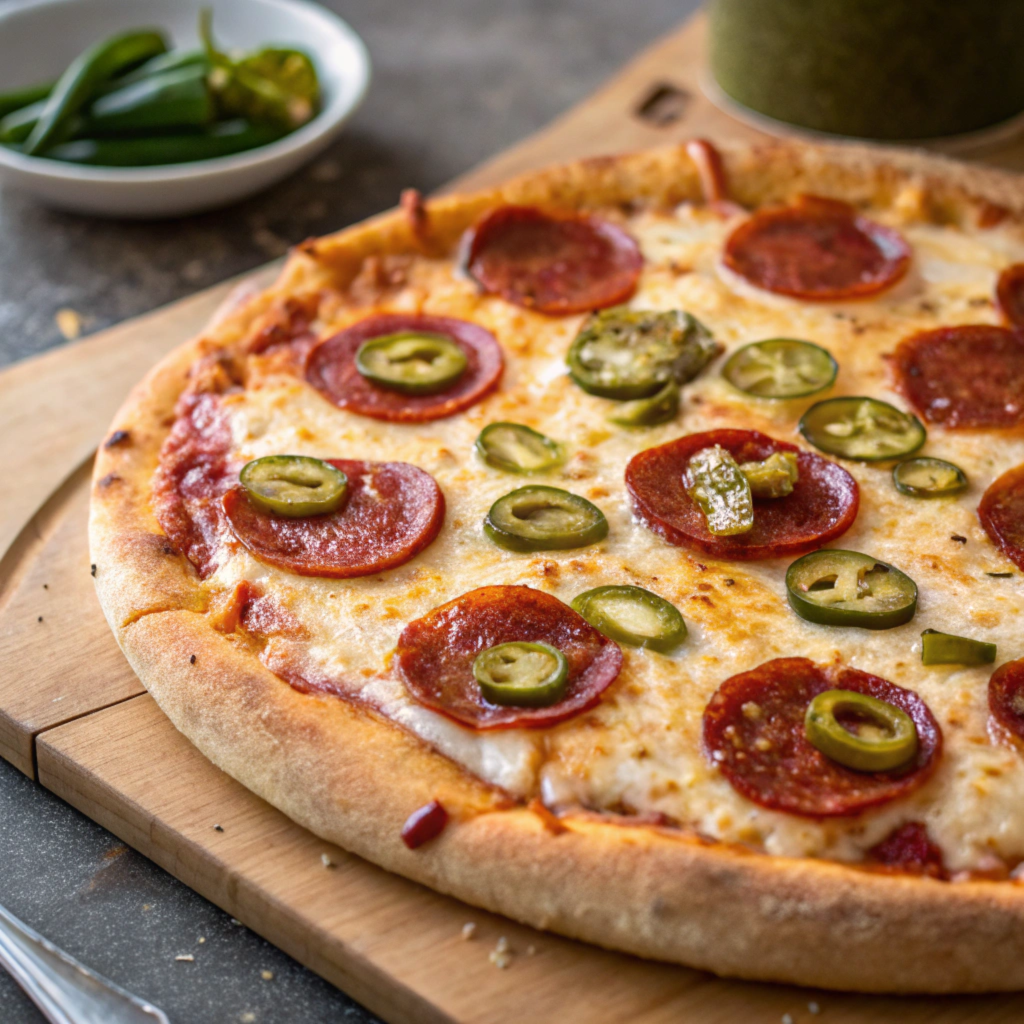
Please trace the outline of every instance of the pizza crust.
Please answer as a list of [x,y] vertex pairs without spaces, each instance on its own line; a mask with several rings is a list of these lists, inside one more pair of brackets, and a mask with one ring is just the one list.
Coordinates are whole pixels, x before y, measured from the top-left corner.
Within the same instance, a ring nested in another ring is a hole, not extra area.
[[[97,456],[90,533],[100,603],[128,659],[170,720],[213,762],[311,831],[380,865],[451,895],[535,926],[628,952],[746,978],[864,991],[949,992],[1009,990],[1024,987],[1024,895],[1015,883],[944,883],[925,878],[886,875],[830,862],[766,856],[652,825],[581,813],[560,818],[564,831],[468,773],[389,720],[345,700],[299,694],[265,668],[242,632],[227,635],[214,628],[199,581],[187,561],[170,550],[150,507],[150,481],[190,367],[203,355],[230,351],[274,305],[291,293],[351,285],[371,258],[449,250],[479,216],[503,202],[538,203],[572,209],[646,202],[671,205],[700,198],[696,171],[680,146],[635,155],[594,159],[524,178],[494,191],[429,203],[426,234],[400,210],[298,248],[275,285],[161,363],[131,395],[112,425],[130,436]],[[998,215],[1024,221],[1024,191],[1015,177],[944,160],[859,147],[812,147],[778,143],[756,148],[722,147],[734,197],[753,206],[812,190],[871,204],[906,196],[939,222]],[[400,842],[401,826],[411,812],[434,798],[442,801],[453,819],[440,838],[412,852]]]

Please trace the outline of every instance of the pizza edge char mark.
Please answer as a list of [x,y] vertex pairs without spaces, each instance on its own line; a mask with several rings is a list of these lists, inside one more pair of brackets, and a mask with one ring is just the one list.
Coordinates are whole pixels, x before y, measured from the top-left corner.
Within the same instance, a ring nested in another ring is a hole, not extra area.
[[[179,405],[180,415],[167,437],[165,448],[173,457],[169,460],[172,464],[166,471],[163,467],[157,472],[156,482],[164,481],[157,488],[155,503],[158,510],[164,506],[164,516],[172,525],[172,529],[177,528],[179,539],[175,539],[168,529],[168,535],[186,555],[193,559],[200,570],[207,565],[209,554],[205,546],[209,544],[211,535],[216,538],[221,536],[222,524],[209,522],[204,518],[209,508],[219,507],[216,499],[224,496],[215,490],[221,486],[221,481],[217,479],[224,471],[224,463],[218,463],[218,459],[223,457],[224,453],[217,450],[216,438],[223,425],[217,425],[216,396],[197,393],[183,398]],[[771,977],[777,979],[790,979],[812,983],[831,985],[835,984],[856,988],[860,987],[875,988],[907,988],[914,990],[920,987],[935,991],[948,989],[963,990],[979,988],[997,988],[1007,986],[1006,977],[1012,971],[1012,967],[1005,961],[994,967],[999,957],[993,956],[990,963],[979,959],[974,975],[970,977],[962,976],[952,977],[940,971],[935,971],[922,964],[922,976],[908,983],[894,978],[884,961],[875,961],[871,967],[867,967],[862,963],[860,973],[851,971],[843,965],[842,960],[831,959],[824,971],[814,966],[813,962],[804,962],[794,967],[783,967],[743,966],[742,960],[736,961],[729,953],[724,957],[719,957],[708,964],[707,958],[697,954],[693,948],[688,947],[688,962],[706,963],[714,969],[734,971],[756,977]],[[825,668],[814,666],[808,662],[810,675],[814,676],[816,686],[823,686],[841,682],[843,688],[852,690],[865,689],[885,695],[885,700],[896,704],[905,703],[908,711],[918,727],[919,735],[922,739],[922,752],[912,770],[897,779],[893,788],[900,790],[900,783],[915,787],[921,784],[934,769],[941,747],[941,734],[935,721],[921,700],[913,694],[885,681],[853,669],[845,669],[839,666],[832,666]],[[908,822],[889,839],[879,845],[874,853],[874,858],[879,865],[891,865],[894,860],[899,867],[901,861],[908,871],[915,871],[923,864],[922,873],[934,874],[934,852],[929,848],[926,835],[921,833],[916,823]],[[443,839],[442,831],[444,823],[451,815],[443,809],[438,801],[425,802],[421,809],[432,824],[428,830],[431,834],[426,839],[438,838],[440,843],[435,852],[430,853],[425,863],[431,864],[430,858],[442,855],[447,840]],[[866,275],[871,281],[867,291],[858,291],[857,294],[873,294],[879,289],[878,282],[879,278],[887,278],[888,284],[884,283],[879,287],[886,287],[899,279],[906,270],[905,266],[899,266],[903,258],[897,247],[890,246],[888,257],[893,266],[883,266],[880,274],[873,270]],[[840,878],[856,878],[858,873],[850,871],[848,865],[830,867],[805,865],[809,880],[815,879],[814,884],[824,883],[824,879],[835,879],[837,883]],[[186,448],[195,459],[202,470],[195,481],[191,481],[186,486],[181,483],[184,474],[178,472],[173,464],[175,453],[179,454]],[[174,525],[174,520],[180,520],[182,513],[181,505],[186,501],[196,501],[201,503],[198,507],[202,510],[201,521],[196,529],[182,530]],[[853,227],[881,247],[889,246],[891,239],[874,231],[875,226],[859,217],[852,217]],[[718,721],[712,711],[713,704],[716,710],[721,710],[715,704],[716,694],[705,713],[705,739],[710,750],[722,749],[716,745],[714,723]],[[721,850],[722,859],[720,865],[725,870],[746,870],[741,865],[750,863],[745,856],[740,857],[738,862],[733,861],[735,854],[727,848]],[[829,211],[824,211],[820,204],[812,203],[809,208],[807,201],[800,201],[796,207],[805,209],[814,208],[815,216],[819,216],[826,220],[841,219],[834,207]],[[195,428],[197,418],[202,420],[205,416],[205,421],[210,427],[212,438],[203,439],[188,437],[190,428]],[[990,903],[989,908],[994,920],[1003,912],[1007,915],[1006,920],[1012,919],[1016,911],[1009,903],[997,907],[995,903]],[[168,490],[175,490],[182,485],[186,492],[183,500],[176,509],[171,502],[169,509],[166,499]],[[645,953],[630,936],[621,934],[621,928],[612,928],[619,942],[626,947]],[[769,662],[741,675],[762,676],[774,677],[773,663]],[[1001,692],[995,686],[997,680],[1005,680],[1012,672],[1009,666],[1003,666],[993,677],[993,686],[989,686],[991,693]],[[423,871],[428,869],[413,869],[409,863],[399,864],[398,869],[417,877],[427,877],[429,882],[430,875],[424,876]],[[411,629],[414,640],[423,623],[438,613],[440,609],[407,627],[407,634]],[[858,948],[858,941],[848,935],[842,935],[837,938],[840,945],[846,945],[851,949]],[[601,933],[592,929],[580,929],[576,934],[593,938]],[[152,616],[147,619],[138,620],[141,626],[150,621],[158,629],[160,616]],[[109,466],[109,460],[102,455],[97,464],[97,472],[103,467]],[[188,731],[187,725],[182,722],[180,714],[171,716],[184,731]],[[786,863],[779,862],[780,879],[790,870]],[[249,626],[254,632],[258,632],[260,628],[250,615],[247,621]],[[659,844],[660,840],[655,829],[655,834],[650,834],[649,841],[653,847]],[[617,665],[614,673],[602,672],[603,676],[610,676],[602,687],[610,684],[618,670]],[[959,905],[959,896],[948,906],[954,919],[957,912],[953,908]],[[455,820],[461,820],[469,826],[472,820],[461,817],[457,807],[454,816]],[[726,692],[730,684],[739,676],[722,683],[719,693]],[[857,289],[865,287],[863,280],[865,273],[859,273]],[[413,835],[414,842],[407,842],[408,846],[419,845],[420,833]],[[861,891],[867,893],[872,891],[867,883],[855,882],[854,886],[867,886]],[[915,895],[913,901],[915,905],[924,905],[929,901],[922,896],[920,902]],[[472,592],[450,603],[455,605],[465,598],[471,598],[476,592]],[[819,809],[814,812],[817,816],[823,813],[846,813],[842,810],[823,812]],[[606,642],[605,650],[618,650],[617,645]],[[156,653],[149,654],[153,664],[158,664],[159,659]],[[854,490],[852,500],[854,516],[856,512],[856,491]],[[535,297],[531,294],[527,296],[526,305],[531,306]],[[198,485],[195,493],[189,493],[189,486],[194,482]],[[962,898],[966,908],[972,897],[965,894]],[[551,601],[557,600],[539,592],[535,592],[540,596]],[[661,955],[661,951],[656,948],[650,951],[654,955]],[[429,843],[425,848],[434,852],[435,846]],[[829,281],[829,288],[835,288],[835,281]],[[734,772],[735,778],[741,778],[742,772]],[[815,458],[820,458],[812,453],[800,452]],[[460,679],[464,678],[464,666],[460,671]],[[797,232],[798,238],[804,230],[801,226]],[[791,705],[789,709],[789,719],[793,718]],[[581,220],[591,221],[591,217],[580,217]],[[735,700],[729,707],[735,712]],[[106,475],[100,479],[100,485],[107,479]],[[155,688],[159,690],[158,681],[154,679]],[[787,224],[793,218],[782,218]],[[784,445],[784,442],[771,442],[775,445]],[[839,472],[845,473],[839,466],[835,466]],[[235,498],[231,500],[237,505],[239,499]],[[1020,980],[1013,980],[1012,985],[1018,984]],[[793,875],[794,884],[799,876]],[[849,489],[845,496],[850,500]],[[843,298],[849,298],[850,294],[844,294]],[[456,849],[449,843],[448,849]],[[496,909],[502,909],[501,901]],[[755,874],[761,869],[754,867]],[[806,659],[790,659],[796,661],[803,661]],[[710,719],[713,726],[706,725]],[[799,242],[798,245],[806,246],[804,242]],[[194,655],[190,663],[195,664]],[[1005,972],[1001,977],[997,971]],[[817,872],[822,871],[819,880]],[[804,947],[805,951],[814,947]],[[253,787],[260,789],[258,783]],[[844,224],[843,231],[849,226]],[[722,727],[723,734],[727,725]],[[618,297],[613,301],[622,301]],[[754,736],[754,741],[761,737]],[[735,762],[730,763],[735,769]],[[878,890],[879,896],[884,891]],[[566,925],[555,925],[562,928]],[[786,449],[794,447],[786,445]],[[752,221],[759,215],[755,214]],[[769,864],[773,858],[768,858]],[[740,705],[742,715],[742,701]],[[144,628],[138,631],[145,632]],[[179,428],[179,424],[185,424]],[[437,829],[434,833],[435,824]]]

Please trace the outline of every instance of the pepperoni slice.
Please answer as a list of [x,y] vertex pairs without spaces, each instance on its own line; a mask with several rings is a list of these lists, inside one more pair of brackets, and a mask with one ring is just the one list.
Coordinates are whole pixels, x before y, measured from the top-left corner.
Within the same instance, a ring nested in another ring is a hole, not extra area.
[[[324,340],[313,348],[306,361],[305,375],[308,382],[339,408],[368,417],[391,422],[426,422],[450,416],[473,405],[497,387],[503,371],[503,355],[497,340],[483,326],[453,318],[412,314],[385,314],[367,318]],[[467,368],[450,388],[437,394],[411,395],[378,386],[359,374],[355,360],[360,345],[372,338],[408,331],[442,334],[454,341],[468,358]]]
[[[398,669],[409,691],[418,702],[476,730],[546,727],[566,720],[595,705],[619,673],[622,663],[621,648],[587,623],[579,614],[554,597],[525,586],[486,586],[460,596],[408,625],[399,638],[397,649]],[[513,641],[542,642],[558,648],[567,658],[569,669],[565,698],[550,707],[532,708],[494,705],[485,700],[471,670],[477,653],[499,644]]]
[[371,575],[404,564],[428,546],[436,537],[444,520],[445,502],[440,488],[428,473],[410,464],[397,462],[381,463],[346,460],[328,460],[348,476],[349,493],[340,510],[324,515],[295,518],[279,516],[257,509],[241,486],[235,486],[223,496],[223,509],[233,534],[262,562],[300,575],[342,579]]
[[153,482],[153,502],[158,522],[177,551],[186,556],[203,579],[217,569],[216,557],[222,532],[221,499],[231,480],[228,460],[231,438],[229,423],[219,395],[212,393],[186,393],[179,404],[176,419],[162,448]]
[[893,367],[899,389],[926,420],[950,428],[993,428],[1014,426],[1024,415],[1024,330],[988,325],[961,325],[917,333],[901,341],[893,357]]
[[1024,263],[1017,263],[1008,267],[1001,272],[997,282],[995,295],[997,307],[1007,324],[1016,327],[1024,327]]
[[990,712],[997,723],[1002,726],[1019,739],[1024,740],[1024,658],[1001,665],[991,676],[988,687],[988,696]]
[[[938,765],[942,744],[941,728],[919,695],[862,671],[837,665],[821,666],[805,658],[779,658],[727,679],[714,694],[704,712],[703,740],[706,753],[737,792],[761,806],[809,817],[849,816],[915,791],[930,777]],[[916,759],[907,767],[893,772],[865,773],[848,769],[822,754],[805,738],[804,717],[812,698],[829,689],[853,690],[890,703],[910,715],[917,729],[919,748]]]
[[907,272],[912,254],[908,244],[898,232],[860,216],[852,206],[839,201],[813,196],[800,196],[792,206],[769,208],[759,211],[734,230],[726,242],[722,261],[726,267],[761,289],[808,301],[841,301],[872,296],[896,284]]
[[1001,552],[1019,568],[1024,569],[1024,465],[1009,470],[994,481],[985,492],[978,508],[978,515],[985,532]]
[[[742,560],[765,559],[808,552],[843,534],[854,523],[859,507],[859,488],[852,476],[840,466],[813,453],[755,431],[723,429],[689,435],[638,454],[627,465],[625,480],[636,513],[646,526],[672,544],[696,550],[715,557]],[[683,477],[690,459],[697,451],[717,445],[724,447],[739,463],[764,460],[776,452],[797,452],[799,478],[791,494],[782,498],[754,500],[754,526],[747,534],[717,537],[708,530],[706,517],[686,491]]]
[[504,205],[485,217],[474,229],[468,253],[467,271],[485,290],[518,305],[551,315],[565,315],[586,312],[626,302],[635,291],[643,260],[636,240],[614,224],[594,217],[578,214],[552,215],[534,207]]
[[898,827],[883,840],[868,851],[870,861],[894,872],[941,878],[947,877],[942,850],[932,841],[924,824],[916,821],[909,821]]

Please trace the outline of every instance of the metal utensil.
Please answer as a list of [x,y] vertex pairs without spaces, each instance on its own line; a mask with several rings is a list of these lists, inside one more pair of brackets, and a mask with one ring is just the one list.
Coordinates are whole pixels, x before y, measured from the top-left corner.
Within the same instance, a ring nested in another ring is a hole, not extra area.
[[0,905],[0,962],[21,986],[51,1024],[170,1024],[163,1011],[141,1000],[87,968],[20,921]]

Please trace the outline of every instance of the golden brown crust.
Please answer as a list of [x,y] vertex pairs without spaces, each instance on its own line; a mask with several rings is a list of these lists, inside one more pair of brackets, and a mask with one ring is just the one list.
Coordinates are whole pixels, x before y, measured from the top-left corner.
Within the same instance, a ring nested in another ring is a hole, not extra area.
[[[699,197],[699,177],[682,146],[640,154],[590,160],[524,178],[491,192],[430,202],[415,221],[401,210],[299,248],[274,286],[160,364],[130,397],[112,426],[130,435],[97,457],[90,533],[101,604],[131,664],[174,724],[220,767],[309,829],[385,867],[470,902],[532,924],[613,948],[743,977],[865,991],[928,992],[1008,990],[1024,987],[1024,894],[1015,883],[943,883],[928,879],[874,874],[839,864],[771,857],[702,841],[678,832],[581,815],[562,819],[565,831],[551,829],[543,816],[517,806],[389,721],[340,700],[299,694],[261,665],[245,635],[213,629],[198,579],[186,560],[170,553],[150,507],[150,481],[177,399],[198,356],[235,345],[283,295],[350,287],[370,261],[427,251],[451,251],[468,225],[501,202],[527,202],[573,209],[613,205],[670,204]],[[753,206],[814,190],[864,204],[911,202],[933,221],[1024,220],[1024,189],[1016,177],[935,158],[855,147],[814,147],[779,143],[756,148],[722,147],[733,198]],[[439,839],[411,852],[400,841],[401,826],[413,809],[440,798],[454,819]]]

